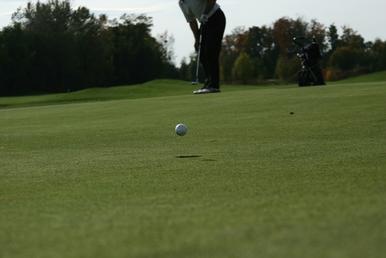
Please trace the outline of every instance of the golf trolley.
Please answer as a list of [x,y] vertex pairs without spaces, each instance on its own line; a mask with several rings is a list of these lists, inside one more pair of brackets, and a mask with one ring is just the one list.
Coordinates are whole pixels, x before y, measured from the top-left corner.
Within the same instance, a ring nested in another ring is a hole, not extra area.
[[297,47],[296,54],[301,62],[301,69],[298,73],[298,84],[300,87],[325,85],[325,83],[320,65],[321,55],[319,45],[314,38],[311,43],[306,44],[306,39],[301,37],[297,38],[292,38],[294,43]]

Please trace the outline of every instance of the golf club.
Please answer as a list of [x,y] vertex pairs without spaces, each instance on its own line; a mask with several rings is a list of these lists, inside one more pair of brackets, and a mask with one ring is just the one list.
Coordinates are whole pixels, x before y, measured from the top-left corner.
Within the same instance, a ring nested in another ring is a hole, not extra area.
[[196,71],[196,78],[193,82],[192,80],[192,85],[198,85],[199,83],[199,76],[200,60],[201,51],[202,37],[202,28],[200,28],[199,33],[200,33],[199,38],[199,44],[197,54],[197,59],[196,57],[197,62]]

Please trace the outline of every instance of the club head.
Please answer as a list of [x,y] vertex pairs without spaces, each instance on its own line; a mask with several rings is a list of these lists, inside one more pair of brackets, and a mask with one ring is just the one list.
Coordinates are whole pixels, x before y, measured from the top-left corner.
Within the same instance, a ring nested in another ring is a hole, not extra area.
[[198,85],[200,83],[197,81],[192,81],[192,83],[190,84],[194,85]]

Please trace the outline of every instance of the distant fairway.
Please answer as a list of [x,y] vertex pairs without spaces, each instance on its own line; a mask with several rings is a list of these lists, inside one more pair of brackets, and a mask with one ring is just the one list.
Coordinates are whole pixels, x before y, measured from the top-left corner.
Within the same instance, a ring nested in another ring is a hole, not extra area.
[[[125,87],[109,89],[94,89],[76,93],[16,98],[0,98],[0,154],[0,258],[34,257],[43,258],[187,257],[228,258],[384,258],[386,249],[386,82],[359,82],[307,88],[287,87],[224,87],[224,93],[204,96],[191,96],[192,87],[177,81],[158,81],[139,87]],[[186,137],[175,137],[173,129],[178,122],[187,123],[190,131]]]
[[345,80],[340,81],[337,83],[366,83],[377,82],[381,82],[386,81],[386,71],[382,71],[384,72],[379,72],[365,75],[353,77]]

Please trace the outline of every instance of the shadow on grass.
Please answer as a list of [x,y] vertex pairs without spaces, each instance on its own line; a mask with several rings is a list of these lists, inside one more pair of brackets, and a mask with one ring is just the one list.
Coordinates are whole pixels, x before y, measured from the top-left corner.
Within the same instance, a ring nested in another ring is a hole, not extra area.
[[200,155],[178,155],[180,156],[176,156],[176,158],[185,159],[191,159],[203,157]]
[[[176,158],[181,159],[198,159],[202,157],[202,155],[178,155],[180,156],[176,156]],[[200,161],[207,162],[215,162],[218,160],[212,159],[203,159]]]

